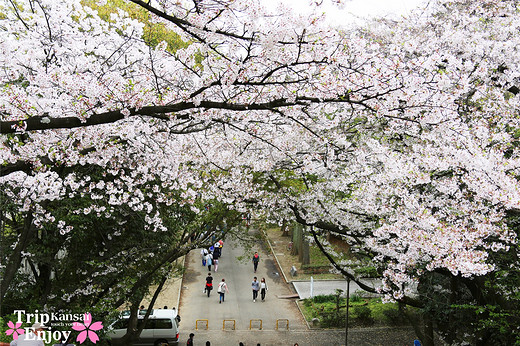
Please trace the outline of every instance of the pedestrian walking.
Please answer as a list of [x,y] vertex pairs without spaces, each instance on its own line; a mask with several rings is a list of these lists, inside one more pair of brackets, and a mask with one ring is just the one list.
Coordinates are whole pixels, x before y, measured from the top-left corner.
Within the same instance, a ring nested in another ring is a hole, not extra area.
[[253,300],[253,302],[256,302],[256,299],[258,295],[259,287],[260,289],[260,284],[257,280],[257,276],[256,278],[255,276],[252,282]]
[[221,244],[217,243],[214,245],[213,258],[214,260],[219,258],[221,255],[221,250],[220,252],[221,248],[218,246]]
[[193,343],[194,333],[190,333],[189,336],[189,340],[188,338],[187,343],[186,345],[189,346],[193,346]]
[[265,299],[266,293],[268,289],[265,279],[266,278],[262,278],[260,284],[260,292],[262,301],[266,300]]
[[213,276],[212,278],[211,273],[208,273],[208,276],[206,277],[205,292],[206,292],[208,297],[210,297],[210,293],[213,288],[212,282],[213,280]]
[[202,249],[201,250],[201,254],[202,266],[206,266],[206,257],[208,253],[208,250],[204,248]]
[[225,296],[225,292],[229,292],[227,285],[225,282],[225,281],[224,277],[220,283],[219,283],[217,291],[219,294],[220,295],[219,300],[219,304],[220,304],[225,301],[224,300]]
[[254,272],[256,273],[259,261],[259,257],[260,259],[258,252],[255,252],[253,256],[252,260],[254,267]]
[[214,271],[217,272],[218,268],[219,261],[218,259],[214,259],[213,262],[214,267]]
[[211,271],[212,261],[213,263],[213,258],[211,253],[209,253],[206,255],[206,259],[208,270],[209,271]]

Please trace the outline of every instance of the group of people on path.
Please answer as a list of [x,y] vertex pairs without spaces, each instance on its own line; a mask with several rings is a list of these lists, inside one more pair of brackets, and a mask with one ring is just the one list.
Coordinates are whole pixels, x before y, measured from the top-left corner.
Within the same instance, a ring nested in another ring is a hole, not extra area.
[[[224,278],[223,277],[221,281],[218,285],[217,291],[220,295],[219,299],[219,303],[221,303],[224,301],[226,292],[230,293],[229,292],[227,285]],[[208,295],[206,296],[210,297],[210,293],[213,288],[213,278],[209,272],[207,278],[206,276],[206,281],[204,291]]]
[[266,301],[265,300],[266,293],[268,289],[265,279],[266,278],[262,278],[260,282],[257,281],[256,275],[253,279],[252,284],[253,298],[253,302],[256,302],[256,300],[258,296],[258,292],[260,291],[262,301]]
[[[220,240],[208,249],[205,248],[201,249],[201,258],[203,266],[207,266],[208,270],[208,274],[206,278],[206,282],[204,288],[204,293],[206,293],[209,298],[210,294],[213,289],[213,278],[211,275],[211,266],[215,267],[214,268],[214,272],[218,271],[219,258],[220,258],[222,254],[223,240]],[[217,291],[220,295],[219,299],[219,303],[223,302],[225,298],[225,293],[229,291],[223,277],[222,280],[218,285]]]
[[[213,282],[214,278],[211,274],[211,265],[215,266],[213,271],[217,272],[218,268],[218,260],[221,256],[222,252],[223,241],[221,240],[208,249],[201,249],[201,255],[202,265],[208,267],[208,273],[204,287],[203,293],[206,293],[209,298],[213,288]],[[265,278],[262,278],[260,282],[255,275],[251,284],[253,296],[253,301],[255,303],[260,291],[261,299],[264,302],[268,288]],[[219,304],[225,301],[225,292],[230,293],[224,277],[218,285],[217,292],[219,295]],[[254,273],[256,273],[260,259],[258,252],[255,252],[252,258]]]
[[[268,289],[265,279],[266,278],[262,278],[260,282],[257,281],[257,277],[255,276],[252,282],[253,300],[253,302],[256,302],[256,298],[258,297],[258,292],[260,291],[262,301],[266,301],[265,300],[266,293]],[[254,269],[254,273],[256,273],[260,259],[258,252],[255,252],[252,258],[253,267]]]
[[223,240],[220,240],[208,249],[205,248],[201,249],[201,255],[202,265],[207,267],[209,272],[211,272],[211,267],[213,266],[216,273],[218,269],[219,259],[222,254]]

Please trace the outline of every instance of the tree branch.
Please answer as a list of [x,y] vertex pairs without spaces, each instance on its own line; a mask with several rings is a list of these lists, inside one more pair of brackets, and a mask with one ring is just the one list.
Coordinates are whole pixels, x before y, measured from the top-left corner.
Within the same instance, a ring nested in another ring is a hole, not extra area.
[[[222,109],[234,111],[269,110],[281,107],[298,106],[308,105],[310,103],[344,103],[357,104],[371,110],[373,109],[361,101],[354,101],[350,99],[348,95],[338,97],[326,99],[321,99],[310,97],[298,97],[294,100],[290,101],[284,98],[276,99],[268,102],[253,104],[246,104],[242,103],[238,104],[226,102],[204,101],[196,104],[193,102],[179,102],[174,104],[161,106],[148,106],[137,109],[135,108],[129,109],[130,114],[127,117],[140,116],[147,116],[163,120],[169,120],[173,118],[167,114],[194,109]],[[16,127],[23,121],[26,132],[52,129],[85,127],[103,124],[114,123],[125,118],[125,115],[119,110],[115,110],[97,114],[93,114],[84,120],[74,116],[70,117],[51,118],[46,115],[42,116],[36,116],[23,120],[18,120],[4,121],[0,122],[0,133],[4,134],[21,132]],[[189,116],[185,115],[177,118],[186,118]]]

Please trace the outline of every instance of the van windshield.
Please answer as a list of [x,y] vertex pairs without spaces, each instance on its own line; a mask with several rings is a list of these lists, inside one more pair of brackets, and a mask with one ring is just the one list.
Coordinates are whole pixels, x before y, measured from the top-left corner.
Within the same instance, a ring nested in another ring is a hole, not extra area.
[[[172,329],[172,320],[170,319],[148,319],[144,329]],[[118,320],[114,325],[114,329],[127,329],[128,325],[128,319],[124,319]],[[139,321],[138,319],[138,326],[136,327],[140,328],[143,322],[144,321],[140,319]]]

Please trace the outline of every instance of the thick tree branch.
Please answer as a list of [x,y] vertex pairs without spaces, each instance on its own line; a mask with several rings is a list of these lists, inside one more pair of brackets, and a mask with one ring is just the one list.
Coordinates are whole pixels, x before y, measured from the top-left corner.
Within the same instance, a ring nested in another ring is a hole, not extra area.
[[[139,116],[147,116],[163,120],[169,120],[175,117],[167,114],[194,109],[222,109],[234,111],[269,110],[281,107],[297,106],[299,105],[303,106],[312,103],[330,103],[334,102],[343,103],[358,104],[368,109],[372,108],[360,101],[355,101],[350,99],[348,95],[343,96],[327,99],[321,99],[310,97],[300,97],[290,101],[284,98],[276,99],[268,102],[253,104],[237,104],[226,102],[204,101],[196,104],[193,102],[181,102],[169,105],[161,106],[147,106],[139,109],[131,108],[128,117]],[[113,123],[125,118],[125,115],[119,110],[90,115],[85,121],[75,117],[69,117],[51,118],[47,116],[37,116],[22,120],[4,121],[0,122],[0,132],[4,134],[21,132],[16,128],[23,121],[25,131],[38,131],[52,129],[85,127],[90,126]]]

